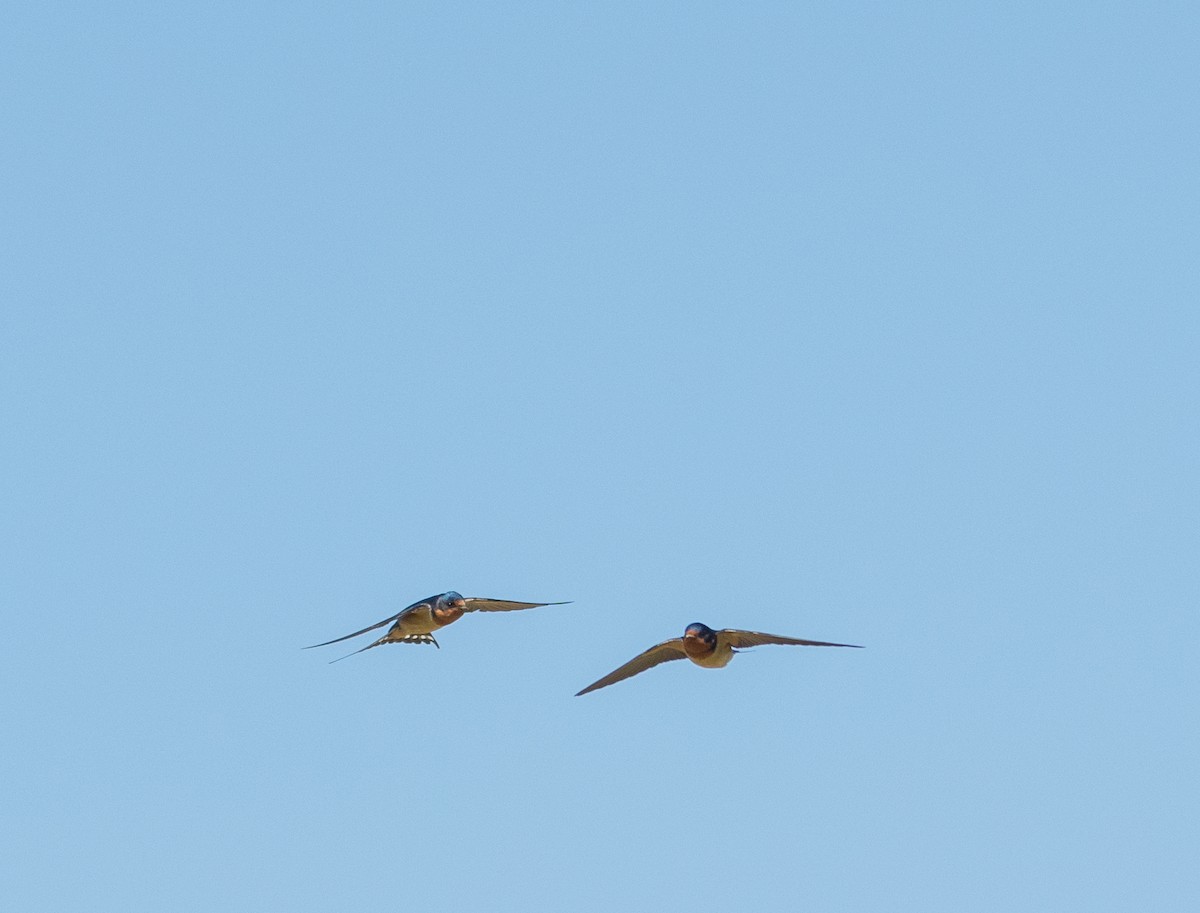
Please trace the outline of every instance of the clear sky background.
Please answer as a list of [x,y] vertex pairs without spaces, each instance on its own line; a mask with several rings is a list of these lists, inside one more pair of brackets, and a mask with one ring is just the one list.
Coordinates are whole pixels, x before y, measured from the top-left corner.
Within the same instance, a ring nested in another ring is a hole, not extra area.
[[[1195,909],[1200,899],[1200,620],[1200,167],[1200,17],[1193,4],[839,3],[18,4],[7,8],[0,47],[2,597],[6,635],[0,665],[0,893],[13,911],[521,911],[536,910],[1107,911]],[[862,651],[761,647],[717,673],[677,662],[580,699],[573,692],[695,621],[867,645]],[[302,651],[450,587],[469,595],[575,602],[513,615],[467,616],[431,647],[387,646],[330,667],[345,645]]]

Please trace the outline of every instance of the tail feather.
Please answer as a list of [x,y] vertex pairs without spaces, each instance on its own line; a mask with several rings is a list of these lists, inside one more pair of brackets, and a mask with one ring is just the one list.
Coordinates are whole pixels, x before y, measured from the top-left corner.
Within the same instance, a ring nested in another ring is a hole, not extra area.
[[399,641],[405,643],[432,644],[440,650],[440,646],[432,634],[412,634],[406,636]]
[[364,647],[331,661],[330,664],[335,663],[380,645],[386,642],[386,638],[382,638],[372,643],[371,643]]
[[362,648],[331,661],[330,665],[377,646],[389,643],[405,643],[432,644],[440,650],[440,646],[432,634],[410,634],[398,639],[392,638],[390,639],[386,636]]

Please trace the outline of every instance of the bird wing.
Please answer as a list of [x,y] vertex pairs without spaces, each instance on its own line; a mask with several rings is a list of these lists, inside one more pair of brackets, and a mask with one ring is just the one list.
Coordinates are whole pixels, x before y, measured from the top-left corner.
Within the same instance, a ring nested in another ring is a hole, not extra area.
[[333,644],[353,638],[386,625],[395,621],[407,612],[431,604],[427,601],[420,601],[409,606],[398,613],[374,624],[353,633],[342,636],[326,642],[302,648],[307,649]]
[[859,645],[854,645],[802,639],[764,633],[731,629],[725,629],[718,632],[718,637],[723,639],[735,648],[743,648],[770,644],[844,647],[862,648]]
[[683,646],[682,638],[674,638],[652,647],[577,693],[576,697],[610,685],[633,676],[661,663],[686,658]]
[[465,611],[470,612],[477,611],[490,612],[511,611],[543,606],[569,604],[565,602],[538,603],[534,602],[524,602],[494,599],[486,597],[468,597],[464,600],[466,604]]

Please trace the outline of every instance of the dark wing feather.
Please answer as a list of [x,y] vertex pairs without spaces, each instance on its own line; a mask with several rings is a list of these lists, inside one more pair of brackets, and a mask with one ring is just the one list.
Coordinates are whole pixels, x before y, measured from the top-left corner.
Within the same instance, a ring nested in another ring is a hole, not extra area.
[[843,644],[802,639],[757,632],[729,629],[718,631],[718,637],[723,639],[735,648],[743,648],[769,644],[790,645],[825,646],[862,648],[860,645]]
[[525,602],[493,599],[486,597],[469,597],[464,600],[466,604],[465,611],[470,612],[474,611],[493,612],[518,610],[544,606],[568,604],[567,602],[553,602],[547,603]]
[[309,649],[332,644],[347,640],[376,629],[393,622],[409,611],[428,604],[426,601],[421,601],[407,607],[400,612],[381,621],[353,633],[342,636],[326,642],[302,648]]
[[681,638],[675,638],[659,644],[645,651],[617,669],[588,686],[575,695],[579,696],[610,685],[633,676],[661,663],[686,658]]

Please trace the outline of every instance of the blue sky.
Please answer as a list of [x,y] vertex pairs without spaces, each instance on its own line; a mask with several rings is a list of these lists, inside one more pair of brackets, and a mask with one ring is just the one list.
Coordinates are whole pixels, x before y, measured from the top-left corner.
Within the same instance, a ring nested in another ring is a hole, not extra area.
[[[0,666],[0,890],[15,909],[157,911],[812,909],[853,911],[1184,910],[1200,900],[1197,675],[1200,517],[1197,14],[1189,4],[424,4],[17,6],[0,37],[0,191],[2,594],[8,633]],[[389,646],[328,667],[342,647],[301,651],[444,589],[505,598],[575,602],[513,615],[469,616],[440,635],[441,648]],[[575,690],[695,621],[867,645],[863,651],[762,647],[717,673],[676,662],[578,700]]]

